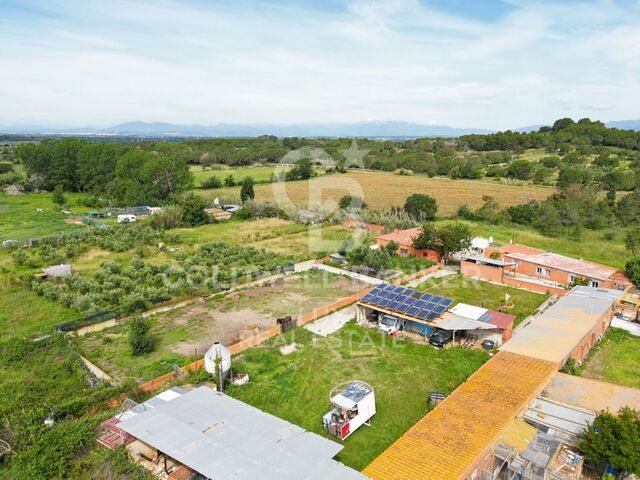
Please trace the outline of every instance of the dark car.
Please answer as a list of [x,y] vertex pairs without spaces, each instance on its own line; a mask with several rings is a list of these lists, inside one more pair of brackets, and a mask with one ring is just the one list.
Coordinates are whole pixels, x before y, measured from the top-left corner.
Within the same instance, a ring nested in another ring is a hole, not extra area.
[[432,334],[428,342],[435,347],[440,348],[444,347],[448,343],[453,340],[453,332],[445,330],[440,330],[433,334]]

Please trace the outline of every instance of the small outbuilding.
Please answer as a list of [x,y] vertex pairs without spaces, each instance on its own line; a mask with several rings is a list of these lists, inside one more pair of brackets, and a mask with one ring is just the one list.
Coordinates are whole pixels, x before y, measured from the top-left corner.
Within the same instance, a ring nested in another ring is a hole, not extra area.
[[62,264],[53,266],[43,268],[43,272],[42,277],[44,279],[58,278],[70,276],[73,273],[71,264]]

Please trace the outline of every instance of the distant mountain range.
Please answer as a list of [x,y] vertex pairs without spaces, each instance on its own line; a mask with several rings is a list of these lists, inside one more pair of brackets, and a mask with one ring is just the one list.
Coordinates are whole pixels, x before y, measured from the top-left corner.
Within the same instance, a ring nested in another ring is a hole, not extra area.
[[296,136],[303,137],[365,137],[376,138],[419,137],[454,137],[474,133],[492,133],[489,129],[457,128],[440,125],[425,125],[407,122],[387,121],[375,121],[351,123],[283,124],[220,124],[209,126],[195,124],[184,125],[160,122],[149,122],[133,121],[106,128],[83,127],[55,128],[33,125],[4,127],[0,125],[0,133],[46,134],[63,135],[109,135],[159,137],[170,137],[174,136],[185,137],[253,137],[263,135],[274,135],[280,137]]
[[[106,128],[84,127],[54,128],[35,125],[9,126],[0,126],[0,133],[25,134],[130,136],[149,137],[253,137],[263,135],[274,135],[280,137],[296,136],[303,137],[352,137],[385,138],[446,137],[455,137],[475,133],[479,134],[494,133],[490,129],[461,128],[439,125],[428,125],[396,121],[371,121],[351,123],[279,124],[219,124],[208,126],[196,124],[186,125],[158,122],[132,121]],[[640,120],[606,122],[607,127],[640,131]],[[543,125],[535,125],[512,129],[516,132],[525,132],[536,131]]]

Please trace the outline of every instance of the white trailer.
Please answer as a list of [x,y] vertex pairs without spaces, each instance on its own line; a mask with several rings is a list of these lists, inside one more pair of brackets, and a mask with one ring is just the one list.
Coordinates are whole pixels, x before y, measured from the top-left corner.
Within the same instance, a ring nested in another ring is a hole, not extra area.
[[344,440],[361,426],[365,424],[369,426],[369,420],[376,414],[375,397],[374,392],[372,387],[364,382],[360,381],[352,381],[337,394],[333,394],[339,387],[334,388],[329,396],[333,409],[323,416],[323,426],[327,432]]
[[117,223],[129,223],[137,221],[135,220],[137,219],[135,215],[129,214],[125,214],[121,215],[117,215]]

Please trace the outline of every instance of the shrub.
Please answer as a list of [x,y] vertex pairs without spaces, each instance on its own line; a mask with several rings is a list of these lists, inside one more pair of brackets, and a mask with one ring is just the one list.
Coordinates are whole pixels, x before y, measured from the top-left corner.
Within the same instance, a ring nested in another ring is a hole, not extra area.
[[224,180],[224,185],[228,187],[232,187],[236,185],[236,184],[235,180],[232,174],[229,174]]
[[0,174],[5,174],[13,171],[13,164],[12,164],[8,162],[0,162]]
[[636,257],[628,261],[625,266],[625,270],[630,279],[635,286],[640,286],[640,257]]
[[203,189],[218,189],[222,187],[222,183],[219,178],[215,176],[211,176],[201,183],[200,188]]
[[569,357],[561,369],[560,371],[563,373],[571,375],[575,375],[577,370],[577,365],[575,359]]
[[63,189],[62,185],[56,185],[56,186],[53,191],[53,203],[59,206],[63,206],[66,202],[65,195],[64,197]]
[[154,348],[154,343],[153,339],[149,333],[150,327],[149,322],[140,315],[135,315],[129,322],[129,342],[132,355],[136,356],[150,353]]
[[164,208],[158,212],[153,214],[149,217],[149,223],[153,228],[165,230],[168,229],[177,228],[182,223],[183,217],[182,208],[178,205],[171,205]]
[[241,200],[243,203],[248,200],[253,200],[255,197],[254,186],[253,188],[254,182],[252,177],[248,176],[249,177],[245,177],[242,183],[240,194]]
[[350,209],[348,208],[361,209],[366,208],[367,206],[363,199],[357,196],[345,195],[339,201],[339,208],[342,209]]

